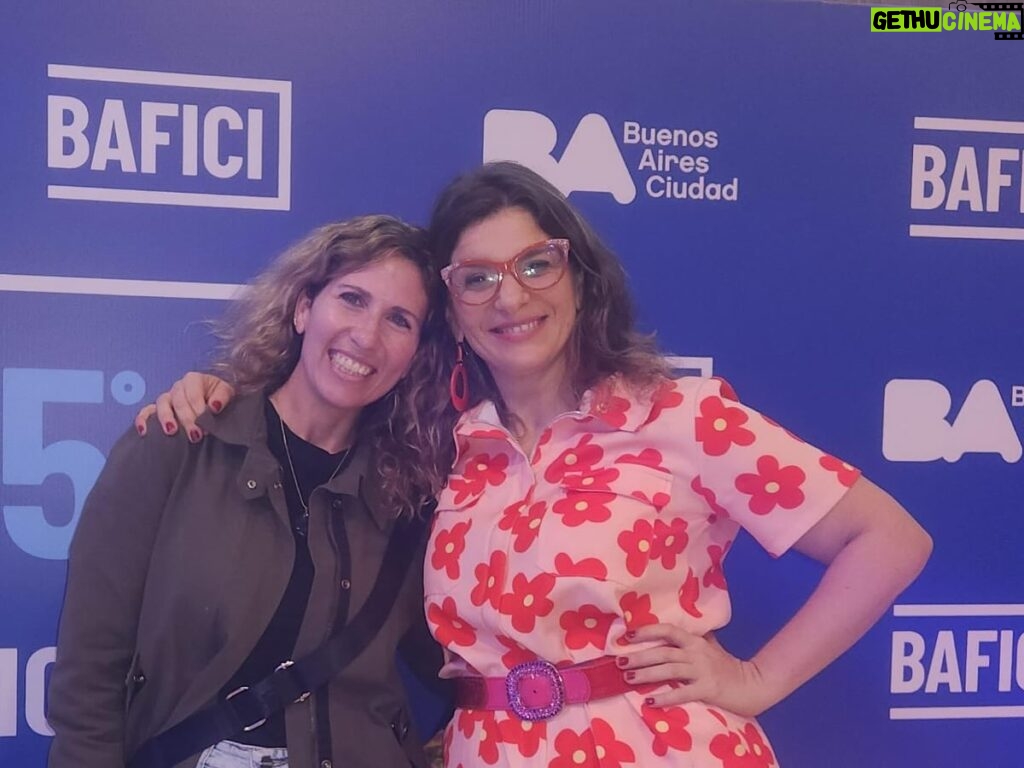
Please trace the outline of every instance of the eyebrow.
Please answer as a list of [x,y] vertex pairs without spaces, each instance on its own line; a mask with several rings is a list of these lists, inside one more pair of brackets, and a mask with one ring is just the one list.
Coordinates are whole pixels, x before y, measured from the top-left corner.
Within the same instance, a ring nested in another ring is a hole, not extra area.
[[[372,300],[376,298],[371,292],[360,286],[344,282],[338,282],[334,290],[343,289],[354,291],[358,293],[362,296]],[[406,316],[412,320],[418,325],[422,325],[423,321],[411,310],[400,305],[392,305],[389,309],[392,311],[396,311]]]
[[538,249],[560,238],[544,238],[525,246],[506,259],[502,259],[499,257],[487,258],[489,257],[472,256],[469,258],[450,262],[454,266],[459,266],[466,263],[477,264],[491,263],[496,264],[506,263],[530,252],[534,249]]

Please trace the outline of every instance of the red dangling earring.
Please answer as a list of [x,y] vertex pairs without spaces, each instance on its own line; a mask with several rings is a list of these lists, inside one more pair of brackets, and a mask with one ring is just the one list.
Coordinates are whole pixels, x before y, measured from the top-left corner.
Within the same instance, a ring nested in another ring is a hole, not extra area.
[[468,375],[465,368],[463,342],[457,341],[457,359],[450,378],[450,398],[455,409],[461,413],[469,407],[469,390]]

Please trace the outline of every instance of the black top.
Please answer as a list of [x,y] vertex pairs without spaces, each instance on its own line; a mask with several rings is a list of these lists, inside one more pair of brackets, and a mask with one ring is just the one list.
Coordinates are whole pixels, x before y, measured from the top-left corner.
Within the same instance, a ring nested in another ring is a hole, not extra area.
[[[312,491],[346,468],[338,465],[347,463],[346,451],[331,454],[300,438],[283,424],[295,474],[293,478],[282,436],[282,421],[268,398],[265,403],[268,447],[282,467],[281,475],[295,546],[295,558],[291,576],[278,607],[264,633],[249,656],[220,692],[222,697],[240,687],[252,684],[271,674],[280,663],[291,658],[306,609],[313,578],[313,565],[307,540],[308,520],[303,501],[307,504]],[[245,744],[267,747],[286,747],[284,714],[282,709],[260,727],[237,735],[232,740]],[[296,478],[301,489],[301,502],[296,485]]]

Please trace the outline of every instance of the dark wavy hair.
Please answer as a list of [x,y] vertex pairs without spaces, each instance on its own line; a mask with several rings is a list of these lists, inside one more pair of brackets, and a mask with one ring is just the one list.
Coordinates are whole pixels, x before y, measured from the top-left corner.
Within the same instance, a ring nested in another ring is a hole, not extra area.
[[[331,280],[392,256],[404,257],[418,269],[428,298],[428,313],[421,330],[416,358],[435,343],[434,338],[444,327],[443,285],[427,249],[426,232],[391,216],[370,215],[320,227],[282,253],[249,284],[212,328],[219,341],[213,369],[242,392],[273,392],[284,384],[298,363],[302,341],[293,324],[296,305],[302,296],[314,299]],[[437,493],[450,467],[450,438],[427,426],[421,418],[426,397],[420,380],[407,375],[386,396],[364,408],[358,426],[358,440],[370,442],[383,501],[404,516],[415,514]]]
[[[430,249],[439,269],[450,262],[452,253],[465,229],[508,208],[526,210],[549,237],[568,239],[571,245],[570,264],[575,280],[580,307],[569,343],[569,367],[574,395],[578,397],[609,375],[620,374],[635,388],[651,386],[669,371],[652,338],[635,330],[635,313],[624,270],[619,260],[568,201],[555,187],[529,168],[513,162],[490,162],[457,178],[439,193],[429,227]],[[511,416],[485,364],[470,353],[468,363],[471,406],[486,398],[494,401],[504,422]],[[426,351],[423,362],[437,367],[439,383],[446,385],[454,364],[455,340],[449,328],[443,330],[440,346]],[[441,414],[435,406],[435,417],[451,421],[451,413]]]

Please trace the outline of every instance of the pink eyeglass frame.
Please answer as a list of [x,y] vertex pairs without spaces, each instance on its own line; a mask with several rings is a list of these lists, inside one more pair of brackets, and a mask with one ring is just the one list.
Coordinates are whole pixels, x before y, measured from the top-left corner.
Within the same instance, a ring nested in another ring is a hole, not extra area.
[[[482,259],[473,259],[450,264],[440,270],[440,275],[451,293],[461,301],[466,301],[451,287],[450,274],[455,268],[466,266],[483,266],[498,270],[499,279],[492,296],[478,304],[483,304],[493,299],[500,289],[501,282],[505,274],[510,274],[525,290],[537,290],[523,283],[513,266],[518,259],[525,254],[542,246],[554,245],[560,250],[567,263],[571,247],[570,241],[565,238],[552,238],[535,242],[525,247],[505,262],[499,263]],[[549,288],[557,284],[565,276],[565,269],[553,284]]]

